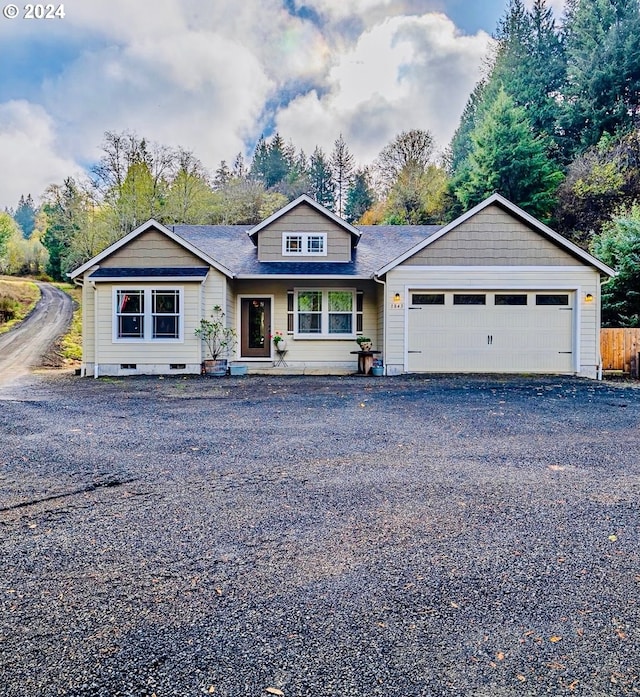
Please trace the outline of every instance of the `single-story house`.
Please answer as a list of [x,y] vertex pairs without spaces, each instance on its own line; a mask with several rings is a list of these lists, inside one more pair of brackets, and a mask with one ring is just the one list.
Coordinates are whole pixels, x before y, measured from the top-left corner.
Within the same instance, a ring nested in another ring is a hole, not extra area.
[[[353,226],[305,195],[300,197],[255,226],[222,226],[166,225],[148,221],[69,274],[83,289],[83,373],[97,377],[108,375],[199,373],[204,356],[202,342],[194,333],[201,319],[209,317],[215,305],[224,309],[224,321],[237,332],[238,340],[230,361],[247,366],[249,372],[280,371],[283,363],[290,372],[347,373],[356,371],[359,334],[370,337],[387,374],[443,372],[548,373],[597,377],[601,367],[599,347],[601,284],[614,274],[612,269],[496,193],[446,226]],[[285,361],[280,361],[271,336],[278,332],[287,338]]]

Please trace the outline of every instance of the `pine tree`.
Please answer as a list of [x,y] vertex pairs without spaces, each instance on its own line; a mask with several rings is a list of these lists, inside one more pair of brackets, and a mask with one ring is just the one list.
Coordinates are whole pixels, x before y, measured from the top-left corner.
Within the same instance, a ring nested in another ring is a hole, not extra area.
[[310,159],[309,172],[309,195],[319,203],[330,210],[335,211],[336,200],[335,197],[335,185],[333,181],[332,173],[330,164],[323,151],[320,147],[316,147]]
[[534,134],[524,109],[516,107],[503,88],[498,94],[495,101],[471,136],[473,147],[468,159],[467,167],[454,182],[455,195],[467,210],[483,200],[496,191],[541,220],[549,220],[557,188],[563,175],[547,156],[544,140]]
[[354,167],[354,157],[350,152],[341,132],[339,137],[334,143],[334,148],[331,155],[330,162],[332,170],[333,181],[335,186],[336,198],[336,212],[339,216],[343,216],[347,192],[351,183]]
[[616,134],[627,132],[636,124],[640,108],[640,9],[638,0],[569,0],[564,32],[567,57],[567,83],[564,93],[563,125],[566,139],[571,145],[571,154],[579,153],[599,141],[603,133]]
[[34,204],[31,194],[28,194],[26,198],[22,194],[21,196],[16,210],[12,217],[20,227],[25,240],[29,238],[33,231],[35,226],[35,221],[37,213],[37,209]]
[[371,184],[368,170],[365,168],[356,171],[351,185],[348,191],[346,201],[344,212],[345,219],[350,223],[357,223],[362,217],[374,204],[376,200],[375,193]]

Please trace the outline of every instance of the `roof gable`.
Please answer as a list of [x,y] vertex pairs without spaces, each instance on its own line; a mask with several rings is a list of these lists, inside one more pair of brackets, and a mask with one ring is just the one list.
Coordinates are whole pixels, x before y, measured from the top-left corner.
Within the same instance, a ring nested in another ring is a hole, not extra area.
[[301,205],[308,205],[353,236],[353,243],[355,246],[361,235],[360,231],[304,193],[299,197],[285,206],[257,225],[248,230],[248,234],[255,244],[256,236],[260,231],[268,227],[273,223],[287,214],[294,209]]
[[612,276],[616,273],[609,267],[545,225],[503,197],[499,194],[494,194],[434,234],[419,243],[378,270],[376,275],[381,276],[437,242],[453,231],[457,230],[471,219],[492,206],[498,206],[513,218],[522,223],[535,234],[543,238],[574,258],[585,264],[593,266],[603,274]]
[[85,263],[68,274],[71,279],[74,279],[100,263],[141,236],[150,231],[154,230],[164,235],[180,246],[188,251],[195,256],[229,277],[233,277],[233,273],[227,268],[219,262],[203,252],[165,226],[152,219],[151,219],[115,242]]

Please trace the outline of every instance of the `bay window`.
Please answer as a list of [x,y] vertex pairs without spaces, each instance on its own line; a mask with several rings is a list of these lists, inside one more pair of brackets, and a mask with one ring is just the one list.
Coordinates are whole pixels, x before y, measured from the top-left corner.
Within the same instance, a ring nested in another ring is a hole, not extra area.
[[297,289],[294,293],[294,334],[300,338],[351,338],[355,337],[356,291],[352,289]]

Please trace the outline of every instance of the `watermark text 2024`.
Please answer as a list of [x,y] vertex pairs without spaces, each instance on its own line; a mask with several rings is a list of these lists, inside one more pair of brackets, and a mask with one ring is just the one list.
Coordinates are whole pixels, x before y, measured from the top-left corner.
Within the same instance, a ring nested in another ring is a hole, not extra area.
[[63,4],[56,5],[52,4],[28,4],[21,6],[11,3],[2,7],[2,15],[7,19],[30,19],[34,20],[45,19],[64,19],[65,15],[65,9]]

